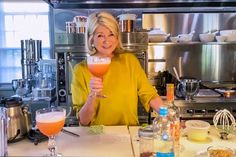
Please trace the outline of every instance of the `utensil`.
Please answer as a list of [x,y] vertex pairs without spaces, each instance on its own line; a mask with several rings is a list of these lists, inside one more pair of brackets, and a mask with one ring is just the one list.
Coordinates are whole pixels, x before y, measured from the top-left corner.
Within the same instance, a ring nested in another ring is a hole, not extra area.
[[67,130],[63,128],[61,131],[64,133],[77,137],[80,137],[80,135]]
[[181,81],[179,77],[178,73],[175,67],[173,67],[174,72],[178,81],[180,82]]

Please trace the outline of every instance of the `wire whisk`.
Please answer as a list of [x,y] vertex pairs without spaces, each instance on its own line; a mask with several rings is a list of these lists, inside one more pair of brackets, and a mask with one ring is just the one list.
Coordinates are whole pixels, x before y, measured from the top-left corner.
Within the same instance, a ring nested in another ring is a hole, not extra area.
[[213,121],[215,128],[219,131],[220,135],[220,138],[223,139],[228,139],[227,136],[236,129],[235,128],[236,125],[234,116],[226,109],[222,109],[224,110],[220,110],[214,115],[213,120]]

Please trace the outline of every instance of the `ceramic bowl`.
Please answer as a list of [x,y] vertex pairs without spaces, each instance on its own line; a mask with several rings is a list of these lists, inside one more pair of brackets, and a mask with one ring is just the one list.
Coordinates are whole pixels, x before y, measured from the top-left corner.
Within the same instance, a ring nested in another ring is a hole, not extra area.
[[215,35],[216,34],[207,33],[205,34],[199,34],[200,41],[203,42],[210,42],[214,41]]
[[179,38],[177,37],[170,37],[170,41],[176,43],[180,42],[179,41]]
[[226,41],[229,42],[236,41],[236,30],[222,30],[221,32],[220,30],[220,35],[225,36],[227,37]]
[[215,37],[217,41],[218,42],[225,42],[227,38],[226,36],[217,36]]
[[149,41],[152,42],[165,42],[168,38],[170,35],[171,34],[168,34],[163,31],[159,28],[153,28],[155,29],[150,30],[148,34],[149,38]]
[[208,136],[208,132],[210,127],[210,124],[208,122],[200,120],[189,120],[185,122],[186,130],[188,139],[190,140],[197,141],[204,141],[206,140]]

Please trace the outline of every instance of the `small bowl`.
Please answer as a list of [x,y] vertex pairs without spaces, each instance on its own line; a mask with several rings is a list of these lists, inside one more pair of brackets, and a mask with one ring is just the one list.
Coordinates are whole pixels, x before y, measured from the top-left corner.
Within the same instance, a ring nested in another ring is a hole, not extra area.
[[215,35],[215,34],[206,33],[204,34],[199,34],[200,41],[203,42],[210,42],[214,41]]
[[208,157],[233,157],[235,153],[235,151],[230,148],[222,146],[211,146],[207,148],[207,153]]
[[217,43],[218,42],[225,42],[227,38],[226,36],[216,36]]
[[176,43],[180,42],[179,41],[179,38],[177,37],[170,37],[170,41]]
[[187,134],[187,136],[189,140],[198,141],[204,141],[206,140],[208,136],[208,132],[210,127],[210,125],[208,122],[201,120],[187,120],[185,123]]

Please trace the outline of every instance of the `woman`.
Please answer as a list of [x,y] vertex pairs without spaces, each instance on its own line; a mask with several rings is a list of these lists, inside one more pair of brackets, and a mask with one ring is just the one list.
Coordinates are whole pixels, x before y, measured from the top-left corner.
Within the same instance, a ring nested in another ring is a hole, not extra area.
[[[81,125],[139,125],[137,112],[138,104],[138,96],[147,111],[152,107],[156,111],[158,110],[159,106],[163,104],[161,99],[156,92],[156,91],[149,82],[144,71],[141,66],[137,58],[131,53],[123,53],[126,52],[122,49],[121,36],[120,38],[119,26],[116,20],[110,13],[104,12],[90,14],[88,18],[86,37],[86,42],[90,55],[102,57],[111,57],[111,62],[109,68],[105,75],[101,78],[93,76],[88,70],[86,61],[83,61],[75,66],[71,89],[72,87],[72,100],[75,107],[79,110],[78,117]],[[108,97],[104,98],[99,98],[95,95],[100,92],[104,93]]]

